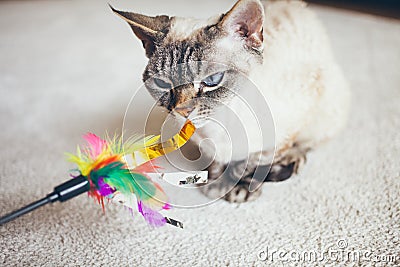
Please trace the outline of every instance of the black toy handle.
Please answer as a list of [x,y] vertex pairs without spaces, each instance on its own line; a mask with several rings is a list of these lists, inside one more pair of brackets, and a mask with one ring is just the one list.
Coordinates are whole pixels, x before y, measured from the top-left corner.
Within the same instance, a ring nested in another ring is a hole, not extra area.
[[45,197],[22,208],[12,212],[0,218],[0,225],[2,225],[21,216],[38,208],[45,205],[45,204],[50,203],[57,201],[63,202],[68,200],[85,192],[89,191],[90,185],[88,179],[81,175],[68,181],[56,187],[53,192],[49,194]]

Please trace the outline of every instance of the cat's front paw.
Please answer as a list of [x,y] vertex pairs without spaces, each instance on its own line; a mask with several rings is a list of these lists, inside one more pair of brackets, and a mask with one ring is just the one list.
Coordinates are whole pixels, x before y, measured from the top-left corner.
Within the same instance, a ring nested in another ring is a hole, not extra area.
[[277,154],[271,168],[265,181],[268,182],[272,182],[283,181],[289,178],[294,174],[298,174],[305,164],[307,160],[306,154],[310,149],[305,149],[295,145],[293,147],[283,152]]
[[257,199],[261,194],[261,187],[257,188],[258,189],[250,193],[250,184],[252,177],[252,172],[244,166],[240,160],[239,162],[235,162],[232,167],[227,169],[227,165],[216,162],[213,162],[208,168],[209,182],[207,185],[199,187],[201,192],[211,199],[219,199],[221,198],[229,202],[236,203],[241,203]]
[[[287,179],[298,173],[299,169],[306,163],[306,154],[309,149],[304,149],[296,144],[288,149],[277,152],[274,161],[271,157],[271,153],[265,151],[253,154],[246,160],[232,162],[229,164],[224,164],[214,161],[208,168],[209,180],[209,184],[200,188],[203,193],[210,198],[215,199],[222,198],[229,202],[240,203],[254,200],[261,195],[261,184],[265,182],[279,182]],[[270,164],[271,160],[274,163]]]
[[201,192],[211,199],[219,199],[221,198],[229,202],[234,203],[241,203],[256,200],[260,196],[262,191],[261,186],[256,190],[252,192],[249,191],[249,183],[242,181],[235,183],[231,180],[222,178],[217,180],[211,181],[205,186],[200,187]]
[[249,190],[249,183],[243,183],[239,182],[239,183],[235,185],[233,189],[226,194],[225,193],[224,199],[229,202],[234,203],[241,203],[255,200],[261,195],[262,191],[262,187],[258,187],[255,191],[251,192]]

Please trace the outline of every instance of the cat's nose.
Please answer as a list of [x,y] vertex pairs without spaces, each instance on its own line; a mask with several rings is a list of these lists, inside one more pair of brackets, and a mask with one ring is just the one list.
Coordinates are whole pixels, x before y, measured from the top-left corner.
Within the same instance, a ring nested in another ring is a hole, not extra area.
[[194,107],[180,107],[178,108],[179,107],[175,108],[175,111],[184,117],[187,118],[194,109]]

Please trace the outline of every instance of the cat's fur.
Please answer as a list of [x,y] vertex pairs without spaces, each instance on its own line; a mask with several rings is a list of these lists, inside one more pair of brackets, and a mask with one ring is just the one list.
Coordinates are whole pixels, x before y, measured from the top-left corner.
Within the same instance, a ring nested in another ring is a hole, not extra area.
[[[198,65],[190,62],[205,61],[220,62],[248,76],[257,86],[265,98],[271,111],[275,125],[275,155],[273,159],[274,145],[266,147],[258,135],[250,136],[258,130],[248,112],[239,112],[244,128],[248,130],[250,142],[248,154],[249,162],[236,160],[224,175],[229,178],[204,189],[207,194],[213,196],[222,196],[227,200],[233,202],[241,202],[253,199],[258,196],[261,190],[249,191],[250,178],[256,175],[259,181],[278,181],[285,180],[298,171],[299,167],[305,162],[307,152],[319,144],[329,139],[343,127],[349,103],[349,91],[345,80],[332,55],[326,33],[313,12],[301,1],[282,1],[262,3],[258,0],[239,0],[229,12],[206,21],[184,18],[162,16],[152,17],[114,10],[130,24],[135,34],[142,42],[149,60],[143,78],[150,92],[159,103],[173,113],[191,117],[198,129],[193,142],[199,142],[204,138],[211,138],[217,145],[215,159],[209,170],[210,179],[219,177],[231,160],[226,137],[211,123],[205,123],[214,110],[218,110],[218,103],[202,101],[202,98],[214,99],[227,105],[234,110],[242,110],[240,98],[224,90],[224,87],[232,87],[239,91],[247,88],[238,88],[243,82],[234,73],[226,77],[218,90],[203,90],[200,83],[195,83],[218,71],[219,67],[204,69]],[[191,75],[185,83],[173,79],[178,74],[175,70],[179,64],[188,64]],[[153,76],[164,79],[172,84],[170,91],[154,86]],[[232,191],[228,182],[240,179]],[[233,118],[222,116],[222,123],[228,123]]]

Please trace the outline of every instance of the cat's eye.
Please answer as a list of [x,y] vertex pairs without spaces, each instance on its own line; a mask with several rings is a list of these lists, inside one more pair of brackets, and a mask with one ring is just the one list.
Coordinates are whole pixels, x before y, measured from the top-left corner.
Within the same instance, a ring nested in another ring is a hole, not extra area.
[[154,78],[154,83],[159,87],[163,89],[171,89],[172,87],[171,83],[168,82],[158,78]]
[[202,82],[205,86],[210,87],[214,87],[220,84],[224,76],[224,72],[219,72],[209,76],[202,80]]

